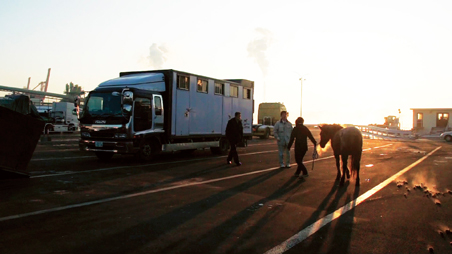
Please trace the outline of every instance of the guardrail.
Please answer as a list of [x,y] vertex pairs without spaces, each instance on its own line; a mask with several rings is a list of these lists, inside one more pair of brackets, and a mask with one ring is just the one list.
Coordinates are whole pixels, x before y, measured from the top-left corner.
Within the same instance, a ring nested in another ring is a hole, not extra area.
[[406,130],[389,129],[373,126],[367,126],[358,125],[354,126],[357,128],[361,131],[364,138],[375,139],[384,139],[405,138],[411,138],[409,139],[415,138],[415,136],[412,131]]

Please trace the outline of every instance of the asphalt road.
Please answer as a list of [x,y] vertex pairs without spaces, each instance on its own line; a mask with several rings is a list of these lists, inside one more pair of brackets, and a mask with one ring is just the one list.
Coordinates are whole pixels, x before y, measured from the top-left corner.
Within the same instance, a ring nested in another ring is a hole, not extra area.
[[238,149],[243,166],[226,165],[226,156],[212,156],[210,151],[197,151],[190,155],[177,154],[163,154],[150,163],[136,162],[132,156],[116,156],[108,163],[98,161],[94,154],[78,151],[75,135],[52,136],[52,142],[39,144],[29,165],[31,179],[0,179],[0,253],[283,253],[429,253],[430,246],[435,253],[452,253],[452,235],[445,231],[452,227],[452,186],[452,145],[441,141],[418,140],[404,141],[365,140],[361,168],[361,185],[358,189],[353,178],[340,188],[335,180],[336,172],[331,150],[323,152],[311,172],[312,145],[305,159],[311,176],[303,180],[292,177],[296,167],[294,163],[290,169],[279,169],[277,148],[273,139],[251,141],[248,147]]

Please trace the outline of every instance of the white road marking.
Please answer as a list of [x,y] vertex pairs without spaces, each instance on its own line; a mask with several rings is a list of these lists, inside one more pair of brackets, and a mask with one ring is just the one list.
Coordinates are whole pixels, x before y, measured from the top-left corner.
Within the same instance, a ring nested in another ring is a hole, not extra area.
[[[41,175],[32,176],[29,178],[37,178],[50,177],[66,175],[85,173],[86,173],[111,170],[129,168],[132,166],[121,166],[117,167],[103,168],[99,169],[89,170],[73,172],[68,172],[51,174]],[[216,159],[221,158],[225,158],[228,156],[224,155],[226,156],[220,156],[208,158],[203,158],[187,160],[183,160],[166,162],[156,163],[141,165],[136,165],[133,167],[143,167],[168,164],[173,164],[187,162],[198,161]],[[269,150],[271,151],[266,151],[256,152],[250,153],[240,154],[240,156],[244,156],[260,154],[273,152],[277,152],[279,150]],[[48,158],[43,160],[51,159],[55,159],[57,160],[61,158]],[[71,157],[74,158],[83,158],[81,157]],[[85,156],[83,157],[87,157],[89,156]],[[94,156],[90,156],[88,157],[92,157]]]
[[[166,187],[142,192],[131,194],[115,197],[93,201],[53,208],[26,213],[8,216],[0,218],[0,222],[9,220],[16,219],[42,214],[70,209],[104,203],[119,200],[141,196],[156,193],[187,187],[205,184],[217,182],[252,175],[272,171],[281,168],[279,167],[274,167],[266,169],[259,170],[241,174],[220,178],[197,182],[188,183],[184,184]],[[320,161],[329,159],[335,156],[329,156],[316,159],[316,161]],[[304,161],[304,163],[310,163],[314,160],[310,160],[308,161]],[[41,176],[35,176],[34,179]],[[115,167],[118,168],[125,168],[123,167]],[[226,157],[225,155],[220,157]],[[53,174],[48,176],[54,176]],[[275,152],[273,151],[267,151],[270,152]],[[392,145],[390,144],[385,146]]]
[[[114,167],[89,170],[73,172],[69,172],[50,174],[32,176],[29,178],[37,178],[50,177],[77,174],[95,172],[120,169],[129,168],[131,167],[129,166],[122,166],[118,167]],[[168,162],[156,163],[141,165],[137,165],[134,167],[142,167],[159,165],[168,164],[174,164],[186,162],[206,160],[222,158],[226,158],[228,156],[224,155],[226,156],[221,156],[210,158],[204,158],[188,160],[174,161]],[[260,154],[265,153],[276,152],[279,150],[272,150],[268,151],[256,152],[250,153],[240,154],[240,156],[244,156]],[[371,148],[363,149],[363,151],[366,151],[377,148],[381,148],[393,145],[391,143],[387,145]],[[85,158],[92,157],[94,158],[96,156],[83,156],[79,157],[65,157],[62,159],[80,158]],[[37,160],[52,160],[61,159],[61,158],[45,158],[41,159],[34,159]],[[312,147],[314,146],[309,146]]]
[[[32,212],[14,215],[3,217],[0,218],[0,222],[15,219],[53,212],[92,205],[97,204],[105,203],[107,202],[137,197],[150,194],[162,192],[186,187],[218,182],[231,179],[252,175],[280,169],[280,166],[271,168],[255,171],[250,172],[226,177],[213,179],[204,181],[188,183],[184,184],[166,187],[137,193],[131,194],[115,197],[93,201],[59,207]],[[318,161],[332,158],[335,156],[330,156],[322,158],[316,160]],[[309,163],[313,161],[311,160],[309,161],[305,161],[305,163]]]
[[442,147],[440,146],[435,149],[420,159],[410,165],[406,167],[383,182],[378,185],[342,207],[322,218],[317,221],[299,232],[288,239],[279,245],[264,253],[267,254],[273,254],[282,253],[288,250],[296,245],[300,243],[307,238],[315,233],[323,227],[346,213],[354,208],[377,192],[379,191],[395,180],[397,178],[422,162]]
[[88,158],[94,158],[97,156],[79,156],[75,157],[60,157],[44,158],[33,159],[30,161],[38,161],[55,160],[62,160],[71,159]]
[[[75,156],[73,157],[64,157],[60,158],[56,157],[46,158],[41,158],[31,159],[31,161],[39,161],[52,160],[69,159],[89,158],[93,157],[93,158],[97,156]],[[35,151],[35,153],[38,152],[51,152],[68,151],[79,151],[79,149],[63,149],[59,150],[51,150],[39,151]],[[257,146],[262,144],[258,144],[256,145],[247,145],[250,146]],[[244,148],[240,148],[238,149],[242,149]],[[264,144],[263,144],[261,145],[266,145]],[[246,155],[245,153],[244,155]]]
[[42,150],[36,151],[35,149],[34,153],[38,153],[51,152],[55,152],[70,151],[80,151],[80,149],[76,149],[72,148],[73,149],[60,149],[46,150]]

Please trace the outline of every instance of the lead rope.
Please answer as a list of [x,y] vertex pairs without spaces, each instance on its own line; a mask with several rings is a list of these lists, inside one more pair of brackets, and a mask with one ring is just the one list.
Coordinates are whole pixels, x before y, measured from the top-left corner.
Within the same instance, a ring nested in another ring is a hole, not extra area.
[[312,172],[314,168],[314,163],[317,158],[319,157],[316,147],[316,146],[315,144],[314,149],[312,157],[313,161],[312,162],[312,170],[311,168]]

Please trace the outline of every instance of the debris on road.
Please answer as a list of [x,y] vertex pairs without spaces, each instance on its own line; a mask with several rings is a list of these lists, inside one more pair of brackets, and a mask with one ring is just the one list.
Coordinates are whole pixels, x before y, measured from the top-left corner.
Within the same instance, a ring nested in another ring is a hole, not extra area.
[[408,184],[408,181],[404,180],[400,180],[396,181],[396,183],[398,188],[399,188],[403,186]]

